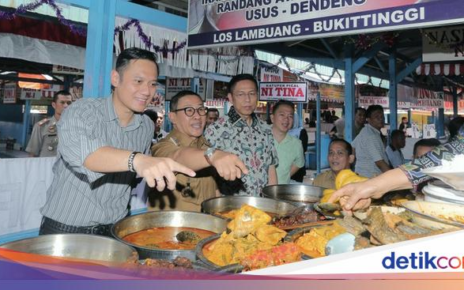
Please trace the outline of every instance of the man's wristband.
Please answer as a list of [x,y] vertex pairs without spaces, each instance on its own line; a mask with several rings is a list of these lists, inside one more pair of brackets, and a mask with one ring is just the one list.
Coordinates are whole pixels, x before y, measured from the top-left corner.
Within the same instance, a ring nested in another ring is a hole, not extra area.
[[140,153],[141,152],[137,152],[136,151],[132,152],[129,156],[128,161],[128,168],[130,172],[136,172],[134,166],[134,159],[136,155]]

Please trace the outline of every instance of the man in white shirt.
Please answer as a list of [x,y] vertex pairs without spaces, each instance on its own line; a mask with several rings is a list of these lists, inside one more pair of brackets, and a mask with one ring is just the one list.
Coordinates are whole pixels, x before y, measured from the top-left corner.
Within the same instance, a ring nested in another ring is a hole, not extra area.
[[384,115],[383,108],[379,105],[372,105],[368,107],[366,115],[368,123],[364,127],[359,134],[353,141],[352,145],[355,150],[356,161],[355,172],[362,176],[371,178],[391,169],[388,162],[388,159],[385,152],[385,147],[381,137],[380,129],[384,126]]

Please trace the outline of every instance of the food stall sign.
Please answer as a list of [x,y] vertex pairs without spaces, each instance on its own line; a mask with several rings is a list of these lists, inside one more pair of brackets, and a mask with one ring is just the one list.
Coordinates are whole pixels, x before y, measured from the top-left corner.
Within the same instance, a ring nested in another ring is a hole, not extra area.
[[383,107],[384,108],[389,108],[389,98],[384,96],[360,96],[358,100],[359,104],[359,106],[366,107],[370,106],[371,105],[379,105]]
[[293,41],[314,38],[333,37],[338,36],[417,28],[434,27],[444,24],[458,24],[464,22],[464,0],[393,0],[389,1],[369,0],[339,0],[335,1],[321,0],[190,0],[188,12],[188,48],[195,48],[234,45],[247,45],[270,42]]
[[304,82],[260,82],[259,87],[259,101],[272,101],[285,100],[293,102],[302,103],[307,103],[307,84]]
[[[166,92],[165,99],[166,101],[170,101],[174,95],[180,92],[181,91],[187,90],[192,91],[191,78],[166,78],[166,89],[165,94]],[[205,101],[206,99],[206,92],[205,88],[206,84],[206,80],[200,78],[199,81],[198,95]]]
[[12,104],[16,103],[16,94],[17,84],[15,83],[8,83],[10,84],[5,84],[3,88],[0,90],[2,91],[0,94],[1,95],[3,96],[3,103],[6,104]]
[[[423,49],[423,62],[447,62],[451,61],[456,62],[464,60],[464,26],[453,26],[451,27],[442,27],[425,30],[422,37]],[[454,67],[448,65],[443,68],[449,70]],[[454,73],[454,71],[448,73],[444,69],[442,74]]]
[[260,65],[260,81],[265,82],[282,82],[283,80],[283,70],[280,68],[276,66],[272,66]]

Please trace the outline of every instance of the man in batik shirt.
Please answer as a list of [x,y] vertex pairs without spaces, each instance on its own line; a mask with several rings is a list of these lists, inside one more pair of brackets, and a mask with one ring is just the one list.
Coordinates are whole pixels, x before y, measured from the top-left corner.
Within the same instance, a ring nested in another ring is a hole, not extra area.
[[274,141],[271,127],[257,117],[254,111],[256,109],[258,98],[258,87],[256,79],[252,75],[246,74],[241,74],[232,78],[228,85],[228,96],[229,102],[233,105],[226,116],[220,118],[214,123],[207,127],[205,133],[205,137],[212,147],[228,152],[236,154],[245,164],[249,170],[249,174],[242,176],[239,182],[219,181],[219,189],[222,194],[232,194],[256,196],[261,195],[262,188],[268,185],[277,184],[276,166],[278,163],[277,153],[274,145]]

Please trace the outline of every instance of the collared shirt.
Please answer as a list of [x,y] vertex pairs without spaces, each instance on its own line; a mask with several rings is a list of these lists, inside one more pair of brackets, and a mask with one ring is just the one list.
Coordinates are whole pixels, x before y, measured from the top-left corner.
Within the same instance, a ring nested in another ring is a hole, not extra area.
[[45,216],[65,224],[75,226],[91,226],[99,224],[111,224],[121,219],[127,215],[131,189],[135,176],[133,172],[103,173],[91,171],[84,166],[84,162],[90,154],[105,146],[132,151],[149,153],[154,126],[153,122],[146,116],[135,114],[129,125],[122,128],[113,105],[112,96],[108,98],[82,99],[77,101],[64,111],[58,124],[58,133],[60,137],[57,159],[53,167],[54,177],[51,185],[47,192],[47,200],[40,212]]
[[[216,191],[217,187],[213,175],[215,171],[212,167],[208,167],[197,172],[197,174],[194,178],[181,174],[177,174],[177,180],[176,189],[173,191],[167,189],[162,192],[154,190],[149,197],[149,208],[152,210],[158,210],[163,209],[172,210],[201,211],[201,203],[205,200],[216,196]],[[173,129],[167,136],[152,147],[152,154],[156,157],[167,157],[174,153],[182,148],[189,147],[201,149],[206,149],[210,147],[207,144],[206,139],[202,136],[192,141],[190,138],[176,129]],[[189,186],[194,196],[186,195]]]
[[294,137],[287,134],[285,138],[279,143],[274,139],[276,149],[279,161],[279,163],[276,168],[278,180],[278,184],[286,184],[290,183],[290,172],[292,165],[300,168],[304,166],[304,157],[302,145],[300,140]]
[[245,164],[249,170],[249,174],[242,176],[244,189],[239,190],[237,194],[242,195],[260,196],[262,190],[268,183],[268,172],[270,166],[278,164],[277,153],[274,144],[274,140],[271,128],[263,121],[257,118],[255,114],[252,115],[252,122],[251,127],[239,116],[232,105],[227,116],[221,117],[214,123],[207,127],[205,131],[205,137],[212,147],[238,155]]
[[314,180],[312,185],[329,189],[335,189],[335,184],[336,174],[330,169],[318,175]]
[[390,145],[388,145],[386,149],[386,154],[389,161],[389,164],[394,168],[396,168],[405,163],[405,161],[402,153],[400,148],[397,150]]
[[356,158],[355,172],[362,176],[366,177],[371,178],[382,173],[382,172],[375,163],[376,161],[384,160],[388,165],[388,159],[386,155],[385,150],[384,144],[380,135],[380,131],[368,124],[366,124],[359,134],[354,140],[352,144],[355,150]]
[[51,157],[56,156],[57,152],[58,140],[57,130],[56,126],[57,122],[54,116],[53,117],[42,120],[38,122],[34,125],[32,133],[29,142],[25,151],[39,157]]

